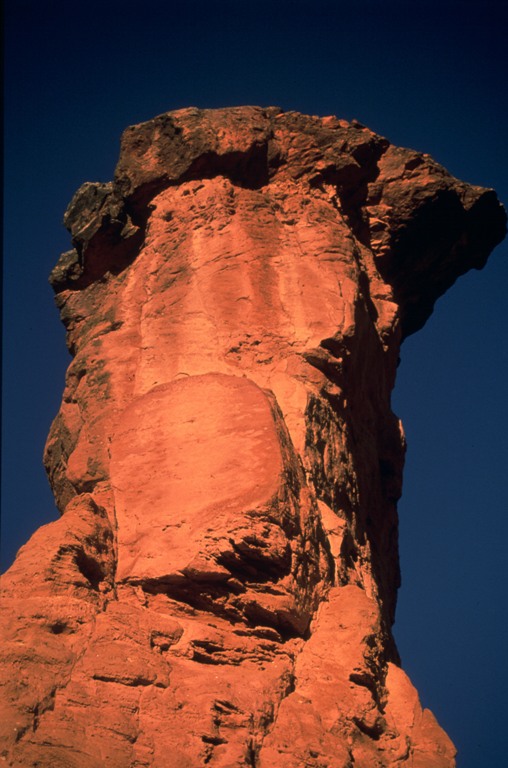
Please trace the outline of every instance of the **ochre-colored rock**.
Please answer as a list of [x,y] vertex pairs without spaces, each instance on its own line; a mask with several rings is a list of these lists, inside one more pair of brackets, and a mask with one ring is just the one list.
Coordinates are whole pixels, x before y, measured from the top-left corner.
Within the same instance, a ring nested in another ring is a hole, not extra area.
[[61,257],[51,276],[73,356],[60,409],[48,438],[45,462],[62,518],[36,532],[2,580],[1,758],[6,765],[27,768],[277,768],[451,768],[456,751],[401,669],[391,630],[399,581],[396,506],[400,493],[405,437],[390,404],[401,340],[424,325],[436,300],[464,271],[482,266],[505,232],[505,215],[493,191],[461,184],[427,156],[393,146],[358,123],[249,107],[207,111],[188,109],[163,115],[125,131],[115,179],[111,184],[84,184],[64,216],[75,248]]

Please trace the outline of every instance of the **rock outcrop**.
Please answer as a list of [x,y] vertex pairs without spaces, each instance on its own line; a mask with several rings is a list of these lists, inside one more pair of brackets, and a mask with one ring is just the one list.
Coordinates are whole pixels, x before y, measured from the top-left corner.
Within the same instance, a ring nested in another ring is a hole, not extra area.
[[396,504],[400,495],[405,443],[402,428],[390,405],[401,340],[423,326],[437,300],[464,271],[483,267],[492,249],[504,236],[506,216],[493,191],[460,183],[428,156],[394,146],[358,123],[252,107],[212,110],[184,109],[126,130],[114,182],[83,185],[64,216],[75,246],[60,259],[51,276],[73,360],[69,367],[62,403],[46,444],[45,463],[62,518],[36,532],[3,578],[1,757],[8,766],[50,768],[241,768],[452,767],[456,751],[401,669],[391,631],[399,581]]

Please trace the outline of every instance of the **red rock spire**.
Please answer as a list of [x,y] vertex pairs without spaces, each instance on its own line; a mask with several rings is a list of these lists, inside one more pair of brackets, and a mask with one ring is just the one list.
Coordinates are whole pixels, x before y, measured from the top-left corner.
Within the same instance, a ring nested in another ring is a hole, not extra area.
[[505,231],[505,215],[493,192],[458,182],[427,156],[395,147],[359,124],[253,107],[214,110],[182,109],[126,130],[114,182],[82,186],[64,216],[75,248],[62,256],[51,276],[72,356],[62,403],[48,439],[45,462],[62,518],[34,534],[3,579],[2,756],[8,765],[85,768],[226,768],[373,767],[451,768],[455,750],[402,671],[391,633],[399,581],[396,504],[400,494],[405,437],[389,405],[401,340],[424,325],[436,300],[465,270],[481,267]]

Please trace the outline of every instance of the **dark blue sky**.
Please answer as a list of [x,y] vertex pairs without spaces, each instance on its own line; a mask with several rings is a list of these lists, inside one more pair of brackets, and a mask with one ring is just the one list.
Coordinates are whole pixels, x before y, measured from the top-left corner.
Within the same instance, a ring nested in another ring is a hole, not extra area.
[[[244,104],[275,105],[312,114],[331,114],[358,120],[397,144],[430,153],[459,178],[493,188],[508,202],[507,4],[504,0],[378,1],[225,1],[77,2],[6,1],[4,311],[2,552],[4,568],[36,527],[57,515],[41,464],[44,441],[59,404],[69,357],[47,277],[60,252],[70,247],[60,220],[73,193],[83,181],[111,180],[122,130],[128,125],[183,106],[215,107]],[[505,756],[507,598],[507,375],[508,371],[507,330],[508,245],[499,246],[485,269],[463,277],[440,302],[425,329],[405,342],[393,406],[404,422],[409,442],[403,499],[400,504],[403,587],[400,593],[396,633],[404,664],[421,694],[460,749],[458,768],[501,765]]]

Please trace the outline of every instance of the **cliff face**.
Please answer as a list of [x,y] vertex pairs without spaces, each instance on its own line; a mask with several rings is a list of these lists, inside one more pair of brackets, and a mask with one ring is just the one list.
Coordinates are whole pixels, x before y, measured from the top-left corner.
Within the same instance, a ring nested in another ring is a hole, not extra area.
[[82,186],[64,216],[75,248],[61,257],[51,276],[72,354],[62,404],[47,441],[45,462],[62,518],[36,532],[3,578],[2,755],[7,765],[46,768],[148,767],[363,768],[398,766],[450,768],[455,749],[400,668],[391,630],[399,581],[396,504],[400,494],[405,437],[390,404],[401,340],[424,325],[437,298],[465,271],[482,266],[505,232],[505,215],[493,192],[458,182],[428,156],[393,146],[358,123],[249,107],[207,111],[186,108],[126,130],[114,182]]

